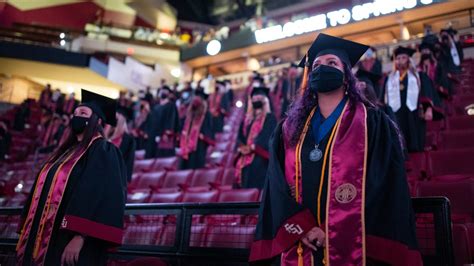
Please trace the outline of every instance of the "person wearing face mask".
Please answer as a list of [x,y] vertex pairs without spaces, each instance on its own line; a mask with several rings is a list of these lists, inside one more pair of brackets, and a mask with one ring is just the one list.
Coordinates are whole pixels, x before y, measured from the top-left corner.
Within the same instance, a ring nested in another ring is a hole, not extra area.
[[443,118],[443,112],[437,92],[435,90],[432,82],[426,73],[422,72],[418,72],[411,57],[416,50],[401,46],[394,50],[393,60],[394,58],[394,69],[385,80],[384,87],[384,102],[391,107],[397,119],[397,122],[405,141],[406,149],[409,153],[424,151],[425,146],[426,128],[426,121],[438,120]]
[[208,146],[215,144],[212,122],[212,118],[208,109],[207,98],[208,100],[208,95],[201,91],[196,91],[190,104],[188,110],[180,136],[180,150],[179,155],[181,159],[180,164],[180,169],[195,169],[204,168],[206,161],[206,154]]
[[268,141],[277,124],[276,118],[271,112],[269,101],[269,89],[264,87],[257,87],[252,90],[250,101],[248,105],[247,114],[239,129],[238,142],[238,157],[236,160],[236,185],[245,188],[255,188],[262,189],[265,181],[268,164]]
[[439,64],[434,54],[434,47],[431,43],[423,42],[419,45],[418,50],[421,55],[419,64],[418,65],[418,71],[425,73],[429,77],[433,84],[441,99],[449,99],[452,94],[452,86],[451,82],[448,78],[447,74],[447,70],[445,66],[441,64]]
[[133,129],[132,134],[135,138],[137,146],[137,149],[147,149],[151,145],[147,145],[149,137],[151,134],[151,125],[152,117],[149,102],[142,100],[138,102],[138,113],[134,119],[133,124]]
[[115,100],[90,92],[82,90],[82,104],[75,109],[71,122],[71,133],[63,144],[50,157],[40,171],[24,208],[20,228],[20,235],[17,247],[17,265],[107,265],[107,249],[121,245],[123,230],[123,219],[126,196],[126,169],[119,149],[105,139],[103,133],[103,125],[108,124],[115,125]]
[[224,118],[229,110],[230,106],[230,102],[226,93],[225,88],[225,82],[221,81],[216,81],[216,85],[214,94],[210,98],[210,111],[213,118],[214,133],[220,133],[223,131],[224,123]]
[[131,182],[135,157],[136,146],[134,138],[129,133],[128,124],[127,126],[128,121],[132,120],[133,114],[133,110],[123,107],[118,106],[116,114],[116,118],[117,122],[115,127],[112,127],[110,131],[108,132],[107,139],[117,147],[121,151],[127,171],[127,182]]
[[158,158],[175,156],[175,138],[179,131],[179,117],[177,108],[175,102],[170,99],[172,92],[168,86],[164,86],[158,93],[159,99],[159,104],[155,105],[152,111],[151,116],[150,133],[148,137],[145,158]]
[[270,140],[268,176],[263,193],[255,239],[251,247],[250,261],[282,265],[422,265],[421,255],[417,249],[414,214],[412,210],[404,166],[404,158],[398,132],[394,123],[381,110],[361,96],[351,69],[368,48],[368,46],[320,33],[300,63],[305,69],[299,96],[290,108],[286,119],[278,125]]

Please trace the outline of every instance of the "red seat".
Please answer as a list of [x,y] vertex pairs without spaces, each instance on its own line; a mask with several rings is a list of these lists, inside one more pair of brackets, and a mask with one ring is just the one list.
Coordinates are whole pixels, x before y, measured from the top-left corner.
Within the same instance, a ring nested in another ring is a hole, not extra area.
[[154,188],[159,187],[163,184],[166,173],[167,172],[161,171],[157,172],[155,172],[143,173],[137,183],[136,188],[140,189],[143,188]]
[[474,158],[474,149],[459,149],[457,150],[435,151],[429,153],[429,176],[443,175],[452,174],[474,174],[474,168],[472,164],[472,158]]
[[474,148],[474,130],[450,130],[452,131],[441,132],[438,145],[439,149],[457,149],[470,148],[468,147]]
[[230,167],[225,169],[223,177],[221,184],[224,185],[233,185],[235,178],[235,168]]
[[176,224],[169,224],[165,225],[159,241],[159,245],[164,246],[174,246],[176,238]]
[[411,176],[416,177],[420,179],[426,176],[428,166],[427,161],[427,153],[425,152],[418,152],[414,153],[410,153],[408,156],[408,160],[405,164],[407,173]]
[[189,185],[190,182],[193,174],[193,170],[181,170],[179,171],[174,171],[168,172],[166,176],[162,187],[165,188],[171,188],[176,187],[180,185]]
[[[142,258],[137,258],[131,261],[124,263],[124,266],[166,266],[169,264],[167,263],[161,259],[153,257],[144,257]],[[117,266],[120,264],[115,264],[117,265],[108,265],[111,266]]]
[[220,196],[219,194],[218,202],[257,202],[259,199],[259,190],[254,188],[249,188],[251,189],[241,189],[227,190],[221,191]]
[[460,266],[470,264],[472,263],[471,246],[472,245],[469,241],[469,235],[468,230],[466,226],[462,224],[453,224],[452,231],[454,252],[455,264]]
[[147,159],[145,160],[136,160],[134,163],[134,173],[146,172],[150,171],[153,167],[155,163],[155,159]]
[[130,187],[128,188],[134,188],[136,187],[138,183],[142,173],[133,173],[131,179],[131,181],[128,186]]
[[194,223],[191,227],[191,232],[189,244],[190,247],[205,247],[206,234],[206,230],[207,228],[205,224],[200,224],[194,225]]
[[169,171],[173,171],[177,169],[178,168],[178,164],[179,162],[178,157],[169,157],[167,158],[160,158],[156,159],[156,161],[152,169],[154,171],[162,171],[164,170]]
[[7,207],[18,207],[23,206],[27,199],[27,197],[25,194],[21,193],[16,193],[14,196],[8,199],[5,205]]
[[154,192],[150,197],[148,202],[151,203],[176,203],[181,202],[183,196],[182,192],[168,193],[158,193]]
[[214,190],[213,191],[203,192],[185,192],[183,197],[182,202],[191,203],[206,203],[217,202],[219,192]]
[[194,172],[191,184],[192,187],[203,186],[208,186],[211,184],[220,184],[221,178],[223,173],[223,169],[221,168],[214,168],[212,169],[199,169]]
[[470,116],[455,116],[457,117],[453,117],[449,118],[448,125],[449,125],[449,129],[452,129],[457,130],[455,129],[462,130],[474,130],[474,117]]
[[255,230],[255,226],[246,226],[242,225],[230,226],[227,225],[223,226],[217,226],[208,226],[206,241],[206,247],[221,248],[237,248],[244,249],[249,248],[254,238]]
[[145,150],[139,150],[135,152],[135,159],[137,160],[141,160],[145,159]]
[[155,245],[159,243],[160,239],[160,235],[163,230],[163,225],[159,224],[131,224],[133,225],[128,225],[125,229],[123,240],[123,245]]
[[148,202],[151,193],[150,189],[137,189],[130,192],[127,195],[127,203],[144,203]]
[[450,202],[452,215],[452,221],[460,223],[471,222],[474,217],[474,180],[472,179],[450,182],[423,181],[419,183],[417,189],[417,195],[421,197],[436,196],[444,196],[448,198]]

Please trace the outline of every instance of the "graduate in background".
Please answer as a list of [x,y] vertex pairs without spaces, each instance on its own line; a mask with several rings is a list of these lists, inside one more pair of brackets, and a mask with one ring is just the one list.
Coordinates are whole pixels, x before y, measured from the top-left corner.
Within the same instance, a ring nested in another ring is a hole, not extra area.
[[[372,73],[375,75],[371,81],[372,82],[372,86],[376,95],[379,99],[383,99],[380,86],[380,80],[383,75],[382,70],[382,66],[381,61],[377,58],[376,49],[373,47],[369,47],[369,48],[358,63],[357,65],[359,70],[367,71],[365,72],[368,73]],[[378,77],[378,79],[374,78]]]
[[446,66],[437,62],[439,61],[436,59],[434,50],[436,45],[426,42],[422,42],[418,48],[421,55],[420,61],[418,65],[418,71],[423,72],[430,78],[433,84],[441,99],[450,99],[453,92],[452,88],[452,84],[448,77],[448,72]]
[[190,104],[184,123],[180,138],[180,152],[179,156],[181,157],[180,169],[196,169],[205,167],[207,149],[209,145],[215,145],[211,114],[208,112],[208,105],[206,101],[208,99],[208,95],[201,91],[196,91]]
[[228,100],[230,105],[232,105],[234,101],[234,92],[232,87],[232,83],[231,80],[227,79],[225,81],[224,79],[225,86],[226,96]]
[[303,82],[300,95],[289,110],[287,118],[277,128],[270,141],[270,158],[266,183],[260,208],[255,240],[251,248],[250,261],[274,261],[276,265],[379,265],[422,265],[422,260],[417,248],[414,214],[408,189],[401,144],[394,124],[384,113],[362,97],[356,87],[356,80],[351,70],[368,46],[320,33],[299,65],[305,67]]
[[131,178],[133,173],[133,169],[135,157],[135,152],[136,148],[135,139],[129,133],[127,122],[132,120],[133,114],[133,110],[119,106],[117,109],[116,116],[117,123],[115,127],[111,128],[107,136],[109,141],[113,143],[116,147],[120,149],[123,157],[127,172],[127,182],[131,182]]
[[74,110],[74,115],[71,121],[71,133],[66,141],[48,160],[38,175],[23,211],[20,236],[17,246],[18,265],[106,265],[108,248],[121,245],[123,231],[123,219],[126,195],[126,169],[119,149],[103,137],[103,125],[108,124],[115,124],[115,100],[90,92],[82,90],[82,104]]
[[385,81],[384,87],[385,103],[391,107],[396,116],[398,125],[402,133],[405,140],[406,148],[408,152],[416,152],[423,151],[425,146],[426,130],[426,121],[443,119],[443,111],[441,108],[438,94],[435,90],[432,82],[428,76],[422,72],[418,72],[414,63],[411,58],[415,51],[413,49],[399,46],[394,52],[394,70],[388,76]]
[[439,60],[448,67],[448,71],[452,74],[460,73],[461,69],[461,65],[464,56],[463,51],[461,45],[457,36],[457,31],[452,28],[442,29],[440,32],[441,45],[442,51],[442,55]]
[[265,181],[268,164],[268,141],[276,126],[277,122],[275,117],[271,111],[269,101],[269,89],[264,87],[257,87],[252,90],[250,101],[247,108],[247,114],[239,129],[238,141],[239,145],[238,150],[239,156],[236,162],[236,184],[243,188],[255,188],[262,189]]
[[153,147],[150,147],[151,152],[146,154],[146,158],[158,158],[175,156],[176,137],[179,131],[179,114],[175,102],[170,99],[172,92],[168,86],[164,86],[158,93],[159,99],[159,104],[155,105],[152,112],[150,136],[149,135],[148,144]]
[[224,123],[224,119],[228,112],[230,107],[230,102],[227,95],[226,90],[226,86],[225,82],[221,81],[216,81],[215,91],[209,99],[210,111],[213,118],[214,133],[219,133],[223,131]]

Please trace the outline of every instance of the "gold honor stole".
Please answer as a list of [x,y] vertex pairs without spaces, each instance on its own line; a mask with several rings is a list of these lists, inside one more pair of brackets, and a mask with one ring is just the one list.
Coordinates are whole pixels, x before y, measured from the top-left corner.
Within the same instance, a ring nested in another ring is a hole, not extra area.
[[[353,103],[349,100],[345,106],[333,129],[324,155],[320,186],[318,192],[318,202],[317,219],[318,223],[326,233],[324,261],[324,265],[366,265],[365,224],[365,194],[366,166],[368,145],[367,136],[367,109],[362,103]],[[295,164],[296,184],[295,200],[301,203],[301,154],[302,145],[316,107],[309,115],[295,151],[296,160]],[[282,262],[286,265],[314,265],[312,252],[300,242],[296,250],[297,256],[292,256],[293,249],[281,255],[285,258]],[[325,224],[322,224],[320,215],[321,211],[320,201],[322,188],[324,182],[326,163],[329,159],[328,183]]]
[[[86,148],[80,150],[76,150],[67,155],[64,161],[61,162],[54,175],[42,213],[34,246],[33,259],[35,265],[43,265],[49,245],[58,209],[60,205],[71,173],[75,165],[79,161],[89,148],[100,136],[94,137]],[[46,178],[54,163],[47,163],[43,168],[38,176],[38,180],[33,193],[31,204],[20,234],[20,238],[17,247],[17,255],[20,265],[22,262],[27,243],[29,238],[32,225],[36,214]]]

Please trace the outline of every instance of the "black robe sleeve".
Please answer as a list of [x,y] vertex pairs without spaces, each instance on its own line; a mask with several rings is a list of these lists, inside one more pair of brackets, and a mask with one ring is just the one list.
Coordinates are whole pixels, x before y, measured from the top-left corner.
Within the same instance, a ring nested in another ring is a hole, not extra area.
[[[292,246],[308,231],[317,224],[310,210],[297,202],[291,194],[290,188],[285,178],[283,171],[283,165],[284,159],[278,158],[284,154],[282,135],[282,123],[280,123],[271,137],[269,149],[270,158],[263,192],[263,196],[259,211],[259,218],[257,226],[255,240],[251,248],[250,261],[255,261],[268,260],[280,254]],[[293,228],[297,231],[288,230]]]
[[127,174],[127,182],[131,182],[131,178],[133,171],[135,156],[136,145],[135,141],[133,137],[127,134],[124,134],[123,137],[122,142],[120,146],[120,150],[122,154],[126,168]]
[[62,230],[67,230],[75,232],[84,236],[102,240],[112,245],[120,245],[122,240],[123,230],[123,220],[126,197],[126,168],[120,151],[111,143],[101,138],[91,145],[86,155],[87,157],[85,165],[72,192],[71,199],[66,207],[65,214],[61,227]]
[[199,138],[207,144],[210,145],[214,145],[215,143],[215,138],[214,134],[212,121],[213,121],[212,117],[210,113],[211,112],[206,112],[204,121],[203,121],[200,132],[202,135],[203,136]]
[[421,258],[417,248],[417,243],[415,231],[415,217],[413,212],[405,170],[403,153],[399,135],[394,123],[380,110],[370,109],[368,113],[368,147],[366,195],[365,201],[366,211],[365,218],[366,230],[367,256],[374,260],[396,265],[421,265]]
[[255,153],[260,156],[268,160],[269,158],[268,149],[269,151],[269,140],[272,134],[276,127],[277,123],[276,119],[274,115],[270,113],[266,115],[266,117],[265,122],[261,131],[257,137],[254,142],[255,148]]

